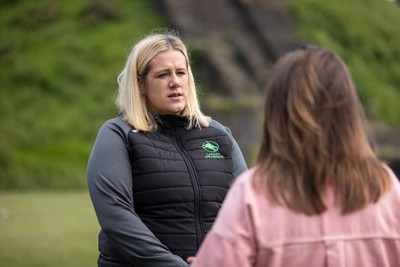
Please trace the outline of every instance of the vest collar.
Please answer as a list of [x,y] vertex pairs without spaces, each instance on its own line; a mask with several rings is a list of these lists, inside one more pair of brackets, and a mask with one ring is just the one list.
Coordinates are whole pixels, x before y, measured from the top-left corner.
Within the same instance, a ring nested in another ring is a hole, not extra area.
[[154,118],[160,128],[169,128],[175,126],[181,126],[185,127],[189,124],[189,120],[187,116],[171,115],[162,115],[154,114]]

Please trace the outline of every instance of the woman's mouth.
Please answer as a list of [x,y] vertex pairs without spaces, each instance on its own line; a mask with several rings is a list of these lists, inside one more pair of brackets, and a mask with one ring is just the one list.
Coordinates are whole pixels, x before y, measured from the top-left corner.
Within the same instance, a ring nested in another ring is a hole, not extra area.
[[168,98],[169,98],[173,100],[178,100],[183,96],[182,93],[175,92],[170,94],[169,93]]

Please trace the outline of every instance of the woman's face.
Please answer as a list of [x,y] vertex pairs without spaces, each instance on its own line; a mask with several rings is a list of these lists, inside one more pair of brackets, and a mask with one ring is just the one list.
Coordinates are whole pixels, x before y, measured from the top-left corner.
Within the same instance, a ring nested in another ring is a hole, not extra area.
[[180,51],[172,50],[169,50],[158,53],[150,62],[150,69],[146,77],[145,88],[145,93],[150,110],[153,112],[160,115],[180,115],[186,106],[187,102],[189,82],[188,81],[188,71],[186,65],[186,60],[184,56]]

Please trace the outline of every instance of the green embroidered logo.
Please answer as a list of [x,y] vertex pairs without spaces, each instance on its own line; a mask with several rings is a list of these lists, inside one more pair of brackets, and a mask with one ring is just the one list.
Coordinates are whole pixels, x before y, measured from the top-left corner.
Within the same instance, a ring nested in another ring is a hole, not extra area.
[[224,156],[219,152],[219,146],[217,142],[207,140],[202,144],[202,148],[207,152],[205,156],[205,158],[224,158]]

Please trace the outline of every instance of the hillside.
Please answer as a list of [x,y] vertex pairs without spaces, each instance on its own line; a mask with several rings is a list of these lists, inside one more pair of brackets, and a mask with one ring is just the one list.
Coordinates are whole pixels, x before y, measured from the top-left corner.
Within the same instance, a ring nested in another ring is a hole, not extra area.
[[0,38],[0,79],[1,83],[0,104],[0,189],[11,188],[25,189],[68,188],[84,188],[86,184],[85,168],[88,157],[98,130],[102,123],[118,113],[114,100],[117,84],[116,79],[124,64],[125,58],[132,44],[156,27],[166,26],[165,22],[153,8],[151,1],[143,0],[127,1],[119,0],[109,1],[105,0],[95,1],[88,0],[70,1],[47,1],[21,0],[19,1],[1,1],[0,16],[1,33]]
[[[266,0],[256,1],[234,0],[222,0],[213,5],[215,14],[225,14],[214,17],[217,24],[207,24],[200,32],[200,21],[211,23],[211,17],[193,20],[202,14],[195,5],[185,11],[185,15],[177,13],[175,18],[186,18],[187,26],[192,26],[191,32],[178,25],[155,3],[175,1],[72,0],[68,1],[30,0],[0,1],[0,190],[11,189],[67,189],[86,188],[86,163],[96,135],[101,124],[118,113],[114,100],[117,87],[116,78],[123,66],[126,55],[133,43],[155,28],[171,25],[176,26],[190,45],[196,74],[201,90],[201,100],[206,112],[231,126],[250,164],[258,148],[259,117],[255,116],[268,69],[279,54],[294,46],[286,46],[293,35],[285,35],[281,22],[292,21],[298,36],[304,41],[335,49],[348,62],[378,142],[380,154],[391,160],[400,158],[400,138],[397,130],[400,126],[400,70],[397,27],[400,23],[400,9],[398,4],[382,0],[353,0],[350,5],[344,1],[289,0],[281,1]],[[270,49],[263,50],[254,35],[255,20],[251,22],[251,16],[260,23],[268,23],[258,29],[258,34],[266,33],[263,38]],[[208,47],[213,39],[218,45],[211,51]],[[223,55],[238,61],[234,64],[224,60]],[[247,52],[261,51],[265,57]],[[183,5],[179,0],[180,6],[175,12],[182,12]],[[224,25],[231,26],[230,31],[225,31]],[[259,4],[261,8],[254,8],[253,4]],[[244,127],[243,122],[252,122]],[[201,39],[201,32],[207,41]],[[197,35],[192,40],[191,33]],[[282,4],[287,3],[289,10]],[[190,12],[199,12],[192,16]],[[270,23],[277,23],[274,28]]]

